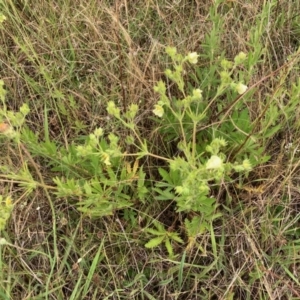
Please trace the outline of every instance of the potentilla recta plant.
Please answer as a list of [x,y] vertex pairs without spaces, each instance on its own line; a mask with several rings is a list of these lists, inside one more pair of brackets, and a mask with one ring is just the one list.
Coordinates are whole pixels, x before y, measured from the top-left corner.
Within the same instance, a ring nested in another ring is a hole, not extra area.
[[[227,145],[227,141],[223,138],[216,136],[211,138],[204,147],[199,147],[197,139],[197,129],[203,122],[209,109],[209,105],[203,109],[203,92],[199,86],[188,91],[185,85],[184,72],[186,64],[197,64],[199,56],[195,51],[184,56],[178,53],[175,47],[167,47],[166,52],[172,60],[173,69],[166,69],[165,74],[177,87],[181,98],[169,96],[167,84],[162,80],[157,83],[154,89],[160,97],[152,109],[156,122],[165,126],[170,122],[176,121],[180,129],[177,146],[180,154],[173,157],[161,156],[148,152],[147,141],[141,140],[138,130],[133,118],[128,117],[128,112],[123,116],[113,102],[108,103],[107,111],[120,121],[123,125],[131,130],[133,134],[133,140],[138,153],[131,153],[140,157],[153,156],[166,162],[168,167],[158,169],[161,178],[153,188],[156,201],[169,200],[176,201],[177,212],[192,213],[193,217],[188,217],[184,221],[189,242],[188,247],[191,248],[196,241],[196,237],[209,229],[213,220],[222,215],[218,212],[216,200],[212,195],[212,188],[234,172],[241,172],[248,173],[251,169],[251,162],[246,158],[239,162],[229,162],[223,150]],[[233,90],[239,94],[243,94],[247,89],[247,85],[241,82],[234,81],[231,77],[234,68],[245,60],[247,54],[240,52],[233,63],[227,60],[222,61],[221,85],[217,87],[215,99],[223,94],[225,90],[229,89]],[[145,245],[149,248],[153,248],[168,240],[168,250],[169,254],[173,253],[170,249],[171,240],[155,237]],[[129,108],[129,113],[135,114],[139,108],[135,105]],[[187,121],[192,129],[192,133],[185,131]],[[151,229],[147,232],[152,233]]]

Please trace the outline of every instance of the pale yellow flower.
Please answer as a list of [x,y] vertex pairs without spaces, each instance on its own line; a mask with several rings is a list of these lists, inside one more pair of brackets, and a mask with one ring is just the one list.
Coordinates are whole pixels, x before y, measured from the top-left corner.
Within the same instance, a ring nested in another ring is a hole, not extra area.
[[105,152],[102,153],[102,158],[105,165],[110,166],[111,165],[110,160],[110,156]]
[[201,100],[202,98],[202,90],[200,89],[194,89],[193,92],[192,100]]
[[187,55],[187,59],[191,64],[195,64],[199,61],[198,60],[199,55],[195,52],[191,52]]
[[101,137],[103,134],[103,130],[100,126],[98,129],[97,127],[94,131],[94,135],[97,137]]
[[164,110],[162,106],[157,104],[157,105],[154,106],[154,108],[153,112],[156,116],[161,117],[163,116],[164,112]]
[[248,88],[247,86],[241,83],[238,83],[236,86],[236,91],[239,92],[237,93],[241,95],[245,93]]
[[221,158],[215,155],[214,155],[207,161],[206,165],[206,169],[221,169],[223,166],[223,162]]
[[235,65],[237,65],[241,64],[246,60],[247,56],[248,55],[243,52],[240,52],[234,59]]
[[241,59],[241,61],[246,59],[247,58],[247,54],[241,51],[238,55],[239,56],[237,56],[240,61]]
[[249,171],[253,168],[252,167],[250,161],[247,159],[246,158],[243,162],[243,164],[242,164],[244,168],[244,170]]

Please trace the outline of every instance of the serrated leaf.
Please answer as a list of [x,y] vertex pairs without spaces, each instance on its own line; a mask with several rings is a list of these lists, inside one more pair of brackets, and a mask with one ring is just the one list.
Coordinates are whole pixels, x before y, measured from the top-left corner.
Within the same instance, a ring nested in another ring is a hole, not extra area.
[[131,166],[129,162],[125,162],[125,164],[126,170],[128,174],[131,174],[132,172]]
[[162,243],[165,237],[166,236],[160,236],[155,238],[154,238],[149,241],[149,242],[145,244],[145,247],[151,249],[156,247]]
[[160,222],[156,221],[154,221],[154,226],[161,232],[166,232],[165,228]]
[[185,219],[185,228],[187,231],[189,239],[190,238],[194,238],[198,235],[200,235],[204,233],[207,230],[208,226],[207,222],[203,221],[201,217],[196,216],[190,221],[187,219]]
[[172,233],[168,235],[170,236],[170,238],[175,241],[179,243],[183,243],[183,240],[176,234],[178,233]]
[[170,192],[171,188],[170,188],[163,190],[162,190],[158,188],[153,188],[153,191],[157,192],[159,195],[160,196],[155,196],[155,199],[158,200],[173,200],[175,196],[173,192]]
[[156,230],[151,228],[147,228],[147,229],[144,230],[148,233],[152,233],[151,234],[159,236],[164,235],[165,235],[165,232],[163,231],[164,232]]
[[172,182],[169,174],[165,169],[161,168],[158,169],[160,175],[162,176],[163,180],[167,181],[170,185]]
[[173,257],[174,255],[173,248],[169,239],[167,238],[165,242],[165,245],[169,254],[170,257]]
[[212,221],[219,218],[223,216],[222,213],[217,213],[213,215],[210,217],[210,220]]
[[238,117],[236,121],[236,126],[242,130],[243,131],[247,133],[249,133],[251,129],[251,125],[250,120],[248,109],[243,109],[238,115]]
[[133,175],[135,175],[138,169],[139,165],[139,160],[137,160],[139,159],[135,160],[132,171],[133,173]]
[[170,185],[169,183],[162,181],[157,183],[156,182],[155,186],[161,188],[163,187],[168,188],[174,188],[174,185]]
[[279,124],[270,128],[268,128],[268,130],[264,133],[263,137],[265,138],[269,138],[276,134],[278,131],[279,130],[282,128],[282,124]]

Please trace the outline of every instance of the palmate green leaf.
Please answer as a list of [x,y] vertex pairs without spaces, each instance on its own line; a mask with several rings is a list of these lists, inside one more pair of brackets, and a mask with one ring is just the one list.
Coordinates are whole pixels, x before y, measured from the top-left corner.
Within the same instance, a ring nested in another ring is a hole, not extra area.
[[156,185],[157,187],[170,186],[174,187],[175,186],[179,185],[181,181],[180,171],[176,170],[170,170],[168,171],[162,168],[159,168],[159,172],[162,177],[163,181],[157,183]]
[[155,238],[154,238],[149,241],[149,242],[145,244],[145,247],[151,249],[156,247],[162,243],[165,238],[165,236],[160,236]]
[[162,176],[162,179],[170,184],[172,184],[172,182],[171,178],[169,174],[169,172],[168,172],[164,169],[163,168],[159,168],[158,170],[160,175]]
[[253,125],[252,127],[251,120],[249,114],[248,108],[245,108],[245,109],[239,112],[240,111],[234,111],[232,120],[234,121],[235,125],[236,126],[244,132],[249,133],[251,132]]
[[82,191],[82,187],[80,184],[79,180],[75,180],[74,178],[67,179],[56,177],[52,179],[57,186],[57,191],[54,193],[59,197],[79,196],[80,196],[84,193]]
[[204,221],[202,217],[196,216],[197,217],[193,217],[192,220],[185,219],[184,224],[185,222],[185,228],[189,237],[193,237],[194,238],[198,235],[199,235],[203,234],[207,229],[208,231],[208,223]]
[[159,195],[160,196],[155,196],[155,199],[158,200],[173,200],[175,197],[175,195],[172,191],[171,193],[172,188],[168,188],[164,190],[157,188],[153,188],[153,191],[157,192]]
[[57,157],[57,144],[56,146],[55,142],[50,141],[46,141],[46,142],[41,143],[37,145],[35,145],[39,148],[40,154],[41,154],[47,157]]
[[79,211],[90,216],[91,217],[99,217],[108,216],[113,214],[113,205],[108,203],[104,203],[102,204],[95,208],[96,207],[89,207],[89,205],[85,205],[79,206],[77,207],[78,211]]
[[102,194],[104,193],[103,184],[102,184],[100,179],[96,177],[95,177],[91,180],[90,184],[92,187],[92,193],[95,194]]
[[[102,195],[92,194],[82,199],[82,201],[77,203],[78,210],[84,213],[89,215],[91,217],[100,217],[105,216],[112,215],[116,210],[123,209],[130,207],[132,203],[128,201],[128,196],[121,194],[117,197],[115,196],[111,197],[105,193]],[[117,199],[117,201],[113,200]]]

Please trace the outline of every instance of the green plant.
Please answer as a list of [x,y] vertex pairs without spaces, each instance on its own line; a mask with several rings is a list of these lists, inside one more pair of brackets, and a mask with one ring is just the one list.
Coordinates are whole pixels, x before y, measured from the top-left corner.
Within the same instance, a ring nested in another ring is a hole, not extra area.
[[151,239],[146,243],[145,247],[148,248],[154,248],[162,244],[164,244],[167,250],[170,257],[174,257],[174,252],[172,244],[172,241],[179,243],[183,243],[183,240],[180,238],[178,233],[171,231],[166,230],[162,224],[158,222],[154,222],[155,229],[151,228],[146,228],[145,231],[155,236],[155,237]]
[[89,216],[96,217],[110,215],[117,210],[132,206],[131,198],[135,196],[143,202],[148,191],[144,184],[145,180],[145,174],[139,166],[139,162],[137,159],[132,165],[123,159],[123,154],[119,148],[119,138],[111,132],[106,138],[102,129],[97,127],[90,135],[86,137],[84,143],[74,143],[67,148],[63,147],[57,147],[56,144],[49,141],[43,143],[39,143],[36,136],[30,130],[26,129],[23,132],[23,138],[26,139],[31,153],[35,156],[42,156],[47,159],[52,171],[64,174],[64,176],[56,176],[53,180],[56,185],[56,191],[53,192],[59,197],[66,198],[75,203],[80,211]]
[[[3,200],[0,213],[6,209],[6,200],[12,199],[14,209],[0,240],[0,299],[83,299],[162,299],[167,294],[176,299],[300,299],[297,276],[299,261],[299,172],[299,52],[292,54],[299,45],[299,1],[226,1],[114,1],[87,1],[82,11],[83,1],[58,1],[57,6],[48,1],[0,1],[0,10],[8,17],[1,31],[0,72],[8,92],[5,98],[5,111],[0,118],[0,194]],[[174,105],[187,97],[201,94],[201,100],[192,102],[190,109],[194,113],[206,111],[196,129],[195,163],[191,162],[194,126],[187,112],[180,123],[167,106],[157,110],[161,117],[152,115],[151,111],[160,95],[153,92],[152,83],[163,80],[171,107],[178,114],[182,112]],[[163,45],[176,45],[178,53],[198,52],[198,64],[183,63],[182,71],[183,95],[175,82],[161,73],[163,67],[175,73],[181,70],[163,50]],[[196,182],[210,189],[200,202],[184,192],[185,185],[197,191],[197,183],[186,182],[196,169]],[[220,172],[220,179],[205,180],[205,168],[212,157],[211,165],[220,165],[227,170]],[[242,95],[230,84],[219,96],[215,97],[228,72],[229,82],[246,84],[248,88]],[[30,112],[21,126],[12,124],[15,115],[24,102],[30,106]],[[252,166],[251,173],[227,169],[226,164],[241,165],[246,158]],[[119,109],[119,118],[107,117],[107,101],[114,101],[110,108]],[[130,111],[130,103],[138,103],[138,111],[133,120],[128,119],[126,111]],[[170,169],[171,163],[180,157],[186,171]],[[247,54],[242,64],[235,66],[235,56],[241,51]],[[117,152],[112,151],[110,132],[118,138]],[[217,155],[208,151],[216,144],[221,144]],[[185,150],[182,132],[191,149]],[[3,215],[7,221],[12,209]]]
[[[19,112],[13,112],[8,110],[5,101],[6,91],[4,87],[4,81],[0,79],[0,99],[1,103],[0,116],[0,142],[4,139],[12,139],[18,144],[20,140],[20,135],[19,131],[22,125],[24,124],[26,115],[29,113],[29,107],[25,104],[22,105]],[[10,170],[7,166],[0,164],[0,172],[5,174],[6,177],[16,180],[27,178],[30,178],[25,182],[20,181],[20,185],[25,186],[30,191],[35,188],[35,184],[32,185],[31,176],[29,172],[26,164],[23,165],[23,169],[18,172],[17,174],[15,170]],[[7,195],[0,195],[0,231],[4,230],[7,222],[13,209],[13,202],[11,196]],[[4,22],[6,19],[5,15],[0,14],[0,24]]]
[[[218,206],[215,199],[212,195],[213,181],[216,185],[234,172],[250,172],[252,163],[247,159],[243,159],[240,163],[226,161],[226,156],[223,150],[227,145],[225,138],[213,137],[204,144],[199,145],[197,134],[199,125],[203,123],[210,106],[204,104],[202,92],[199,88],[193,89],[190,93],[186,92],[184,76],[184,65],[188,62],[196,65],[198,58],[198,53],[192,52],[185,56],[179,55],[174,47],[167,47],[166,52],[171,58],[174,66],[173,70],[167,69],[164,74],[175,83],[182,98],[178,99],[174,97],[170,98],[167,94],[167,87],[163,81],[159,81],[154,89],[160,96],[159,101],[155,104],[153,112],[159,119],[154,120],[165,128],[166,133],[172,126],[176,126],[175,131],[179,141],[177,146],[181,154],[175,157],[164,157],[148,152],[147,141],[141,140],[137,127],[133,120],[138,109],[136,105],[132,105],[123,117],[113,102],[109,102],[107,110],[109,114],[114,116],[124,126],[131,130],[133,135],[131,144],[136,147],[137,153],[126,154],[126,156],[137,156],[141,158],[145,156],[151,156],[162,160],[168,163],[170,169],[158,168],[161,178],[152,190],[156,193],[155,200],[176,200],[177,212],[194,213],[201,215],[193,220],[185,222],[187,231],[191,238],[196,238],[196,232],[201,233],[208,229],[209,224],[220,215],[216,210]],[[233,62],[222,60],[223,71],[221,75],[221,82],[216,91],[215,99],[221,96],[227,89],[231,89],[240,94],[246,93],[247,86],[232,79],[232,74],[237,66],[242,64],[246,57],[245,53],[240,53]],[[165,241],[164,230],[160,230],[161,234],[146,246],[153,247]]]
[[[108,103],[107,111],[119,121],[121,125],[130,130],[132,134],[127,136],[126,142],[134,150],[131,154],[122,150],[119,138],[116,134],[111,133],[106,136],[102,128],[97,128],[80,143],[74,142],[66,147],[60,147],[50,141],[47,131],[45,133],[45,142],[40,142],[36,134],[24,127],[20,132],[22,141],[32,156],[41,156],[46,159],[53,172],[58,172],[64,175],[54,177],[53,181],[56,185],[54,193],[59,197],[68,199],[75,202],[81,212],[92,217],[99,217],[113,214],[117,210],[127,208],[133,205],[132,199],[136,197],[140,201],[144,201],[150,189],[145,180],[146,174],[139,165],[139,159],[149,156],[164,161],[169,164],[169,170],[158,168],[162,180],[153,187],[152,191],[156,193],[155,200],[175,200],[178,212],[192,213],[200,214],[201,222],[200,227],[208,229],[208,224],[221,215],[216,210],[218,205],[212,194],[213,182],[217,184],[234,172],[250,172],[251,164],[247,158],[239,162],[228,162],[224,150],[228,144],[224,138],[214,137],[199,146],[197,135],[199,124],[203,123],[211,105],[204,105],[202,92],[199,88],[193,89],[190,93],[186,92],[183,70],[186,63],[197,64],[198,54],[194,52],[184,56],[178,54],[175,48],[167,47],[166,51],[173,61],[174,69],[167,69],[165,75],[176,84],[182,99],[170,98],[166,95],[167,87],[163,81],[159,81],[154,89],[161,96],[154,108],[153,113],[159,117],[155,122],[161,123],[161,119],[167,124],[171,118],[175,119],[178,125],[179,139],[177,146],[182,153],[175,157],[165,157],[152,153],[148,149],[148,142],[142,139],[135,122],[138,109],[137,105],[131,104],[127,111],[122,114],[112,101]],[[246,57],[245,53],[240,53],[233,62],[222,60],[221,84],[216,91],[215,100],[219,97],[229,88],[242,95],[247,90],[247,86],[231,78],[236,67],[244,62]],[[14,126],[21,126],[30,109],[24,104],[18,113],[12,113],[4,109],[2,114],[6,116]],[[196,221],[185,222],[188,233],[195,232]],[[25,173],[27,188],[31,190],[37,186]],[[18,144],[20,138],[19,133],[13,137]],[[129,162],[135,157],[133,167]]]
[[[193,213],[186,217],[184,222],[189,241],[189,247],[194,244],[197,235],[209,230],[211,222],[221,216],[216,200],[213,196],[214,187],[219,185],[222,180],[229,180],[234,172],[241,172],[247,174],[252,168],[252,161],[247,159],[247,155],[257,157],[263,152],[264,148],[258,148],[254,138],[248,138],[247,151],[241,152],[242,156],[237,156],[237,160],[231,161],[226,154],[228,146],[245,140],[245,132],[250,134],[253,129],[247,109],[238,103],[231,117],[231,123],[222,122],[224,116],[220,114],[221,125],[218,130],[209,124],[212,114],[212,106],[217,105],[219,111],[223,111],[222,97],[234,97],[246,94],[248,88],[244,83],[240,67],[247,61],[247,55],[241,51],[231,62],[223,57],[217,70],[220,76],[219,85],[215,87],[215,94],[212,99],[206,99],[204,91],[197,87],[186,86],[184,73],[187,63],[193,65],[197,63],[199,55],[193,51],[185,56],[178,54],[176,48],[167,47],[166,51],[172,61],[174,68],[165,70],[165,75],[176,85],[177,90],[173,88],[176,96],[170,96],[169,90],[164,81],[160,80],[154,88],[159,95],[159,99],[153,110],[155,123],[160,124],[162,135],[167,143],[171,139],[176,143],[179,151],[177,155],[168,157],[153,153],[148,150],[149,141],[143,139],[135,121],[139,108],[137,104],[131,104],[126,112],[122,113],[113,101],[108,102],[107,112],[116,118],[120,125],[130,130],[125,142],[132,150],[131,154],[123,150],[124,145],[115,133],[106,134],[102,128],[98,128],[79,142],[75,141],[68,146],[59,146],[50,139],[45,125],[45,139],[42,143],[36,134],[22,125],[30,109],[24,104],[18,113],[13,113],[7,110],[2,96],[3,108],[1,113],[17,130],[10,128],[5,135],[14,139],[18,144],[21,139],[33,157],[38,156],[43,157],[51,168],[52,172],[62,174],[54,177],[55,188],[53,192],[57,197],[66,198],[77,205],[79,211],[90,217],[98,217],[112,215],[115,211],[133,206],[133,199],[144,202],[150,191],[155,192],[155,200],[172,200],[176,202],[177,213]],[[161,179],[152,187],[147,184],[145,172],[138,162],[145,157],[151,157],[164,161],[169,168],[158,168]],[[36,188],[37,184],[28,173],[28,168],[24,165],[25,174],[11,174],[10,177],[16,179],[26,178],[22,184],[29,192]],[[171,255],[170,240],[174,236],[165,234],[163,230],[158,230],[162,232],[148,246],[157,245],[164,242]],[[205,125],[209,130],[200,130]],[[255,164],[260,163],[262,159],[254,161]],[[275,116],[268,112],[271,119]],[[240,129],[233,132],[233,127]]]
[[[34,132],[23,126],[26,115],[30,112],[27,105],[22,105],[19,112],[15,113],[7,110],[4,102],[5,92],[1,83],[3,108],[0,117],[12,125],[4,132],[6,137],[13,139],[17,144],[22,141],[32,156],[43,157],[53,173],[54,193],[58,198],[66,198],[77,205],[79,211],[90,217],[99,217],[112,215],[115,211],[132,207],[135,199],[143,203],[152,191],[156,200],[172,200],[176,202],[177,213],[187,213],[184,224],[189,240],[189,245],[193,244],[198,234],[208,231],[212,222],[222,214],[218,210],[218,204],[214,196],[214,189],[224,180],[231,180],[233,174],[237,172],[248,174],[252,166],[267,161],[269,157],[264,155],[265,147],[259,144],[256,140],[273,136],[280,129],[280,124],[275,124],[280,115],[277,105],[267,103],[264,112],[262,132],[255,132],[255,127],[246,104],[251,102],[252,91],[246,84],[263,50],[261,48],[248,55],[241,51],[232,61],[225,58],[223,52],[216,61],[212,48],[219,48],[218,35],[222,23],[216,11],[212,8],[210,12],[212,19],[217,21],[211,38],[206,37],[207,49],[206,54],[199,55],[195,52],[191,52],[184,56],[178,53],[176,48],[167,46],[166,51],[171,60],[173,68],[166,69],[165,75],[173,84],[172,88],[161,79],[153,89],[159,94],[159,100],[154,106],[153,113],[157,116],[152,120],[160,126],[160,132],[165,143],[172,141],[178,149],[177,155],[172,153],[168,156],[154,153],[148,150],[149,141],[143,139],[135,120],[139,109],[138,105],[132,103],[124,113],[110,100],[107,106],[107,112],[117,120],[118,124],[129,131],[125,141],[132,151],[128,153],[117,135],[112,133],[106,135],[102,128],[97,128],[90,134],[65,146],[61,146],[49,139],[48,123],[45,123],[45,134],[43,143]],[[140,158],[151,157],[161,160],[168,166],[157,168],[161,179],[152,187],[147,183],[145,170],[139,164]],[[203,73],[212,75],[212,82],[207,78],[196,87],[189,82],[189,75],[186,77],[187,63],[195,66],[200,58],[209,60],[209,67],[202,72],[200,68],[196,68],[196,79],[203,79]],[[37,184],[32,177],[25,162],[20,172],[7,174],[8,178],[22,180],[21,184],[29,193],[36,188]],[[147,246],[162,243],[165,239],[164,231],[160,229],[161,235]],[[47,120],[47,112],[45,108],[45,120]],[[257,38],[257,31],[253,36]],[[170,255],[171,249],[167,246]]]
[[2,198],[4,197],[0,195],[0,213],[1,211],[0,220],[0,231],[4,229],[7,221],[9,219],[11,212],[13,208],[12,200],[10,197],[6,197],[6,199]]

